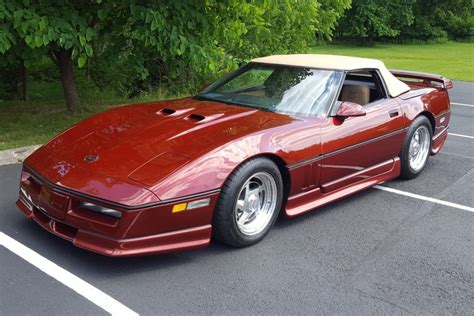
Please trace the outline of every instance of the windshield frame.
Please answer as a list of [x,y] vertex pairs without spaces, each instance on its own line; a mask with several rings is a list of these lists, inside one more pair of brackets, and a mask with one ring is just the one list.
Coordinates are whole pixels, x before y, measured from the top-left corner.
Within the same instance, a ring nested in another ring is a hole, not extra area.
[[[308,67],[289,65],[267,63],[251,62],[240,67],[236,70],[222,77],[205,88],[192,98],[199,100],[205,100],[240,106],[259,110],[274,113],[298,117],[328,117],[336,101],[341,88],[341,83],[343,82],[346,75],[346,71],[339,69],[324,68]],[[339,81],[332,99],[324,112],[325,113],[307,114],[274,110],[232,100],[224,100],[210,97],[205,95],[206,93],[226,84],[250,69],[257,66],[280,67],[302,69],[329,71],[337,72],[341,74]]]

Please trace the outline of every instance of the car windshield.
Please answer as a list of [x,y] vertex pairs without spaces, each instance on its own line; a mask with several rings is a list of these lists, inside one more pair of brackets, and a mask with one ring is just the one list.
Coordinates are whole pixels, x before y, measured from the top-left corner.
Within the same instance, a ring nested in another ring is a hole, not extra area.
[[326,115],[334,99],[343,76],[342,71],[316,69],[297,67],[251,63],[241,68],[211,85],[198,95],[197,98],[234,104],[280,113],[309,116],[320,115]]

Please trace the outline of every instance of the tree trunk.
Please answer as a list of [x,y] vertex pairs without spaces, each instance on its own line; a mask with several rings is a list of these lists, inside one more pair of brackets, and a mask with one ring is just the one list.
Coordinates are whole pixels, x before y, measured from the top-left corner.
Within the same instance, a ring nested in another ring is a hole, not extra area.
[[22,85],[22,98],[25,102],[29,101],[29,88],[28,75],[28,71],[24,65],[22,65],[21,73]]
[[60,72],[61,81],[63,86],[64,95],[67,108],[73,112],[79,109],[81,104],[80,103],[79,94],[78,96],[74,74],[74,63],[71,57],[72,49],[65,49],[61,48],[53,53],[53,59],[58,67]]

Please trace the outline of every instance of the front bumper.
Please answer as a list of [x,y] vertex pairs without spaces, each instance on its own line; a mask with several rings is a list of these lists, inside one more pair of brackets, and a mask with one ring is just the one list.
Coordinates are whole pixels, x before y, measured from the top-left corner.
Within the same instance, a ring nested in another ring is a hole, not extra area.
[[[60,190],[45,182],[29,179],[22,175],[22,180],[20,186],[20,196],[16,204],[25,216],[33,220],[46,230],[60,237],[70,241],[76,246],[90,251],[109,256],[133,256],[174,252],[202,248],[209,244],[211,236],[211,223],[213,210],[219,193],[214,191],[186,199],[168,203],[164,201],[159,204],[131,210],[117,208],[123,216],[116,218],[82,209],[78,206],[80,201],[84,200],[84,196],[78,197]],[[191,202],[209,197],[211,203],[206,207],[174,213],[171,211],[176,203]]]

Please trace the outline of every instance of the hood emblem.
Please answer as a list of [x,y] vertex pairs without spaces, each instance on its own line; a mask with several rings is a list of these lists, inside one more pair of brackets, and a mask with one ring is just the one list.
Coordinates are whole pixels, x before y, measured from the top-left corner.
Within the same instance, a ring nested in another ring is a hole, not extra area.
[[99,157],[98,155],[86,155],[84,158],[84,162],[90,163],[98,161]]

